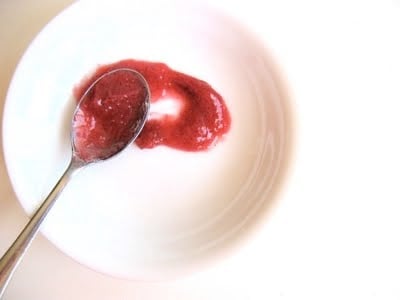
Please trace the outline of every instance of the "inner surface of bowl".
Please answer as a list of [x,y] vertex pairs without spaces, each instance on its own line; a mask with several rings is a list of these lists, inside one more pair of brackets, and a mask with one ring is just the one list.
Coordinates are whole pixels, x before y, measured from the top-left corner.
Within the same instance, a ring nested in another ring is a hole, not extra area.
[[78,261],[97,270],[120,277],[146,279],[163,279],[175,274],[187,271],[215,257],[242,239],[265,215],[284,170],[289,145],[287,103],[274,65],[262,44],[239,24],[230,18],[207,8],[187,2],[176,5],[167,4],[162,1],[113,1],[95,4],[83,1],[73,5],[50,23],[33,42],[23,58],[15,74],[9,91],[4,118],[4,145],[6,162],[15,191],[25,210],[31,214],[47,194],[66,166],[70,157],[69,124],[74,102],[71,98],[73,87],[99,64],[105,64],[128,58],[163,62],[175,69],[207,81],[224,97],[232,118],[232,127],[226,138],[209,151],[193,153],[179,151],[164,147],[142,150],[132,146],[112,160],[86,168],[76,175],[61,195],[55,207],[43,225],[43,233],[63,251]]

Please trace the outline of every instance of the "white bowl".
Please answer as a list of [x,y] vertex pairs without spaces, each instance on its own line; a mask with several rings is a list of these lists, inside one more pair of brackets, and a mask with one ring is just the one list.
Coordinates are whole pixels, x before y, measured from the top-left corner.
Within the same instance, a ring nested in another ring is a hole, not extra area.
[[131,147],[112,160],[86,168],[76,175],[63,192],[42,227],[43,234],[65,253],[81,263],[101,272],[120,277],[147,280],[164,279],[197,269],[225,254],[252,231],[260,221],[264,220],[285,172],[290,146],[290,121],[286,92],[274,63],[262,43],[233,19],[204,6],[190,2],[140,1],[124,1],[115,0],[101,3],[87,1],[77,2],[63,12],[47,25],[28,48],[15,73],[7,96],[3,124],[5,160],[14,189],[24,209],[31,214],[42,201],[63,171],[70,157],[69,124],[74,103],[71,98],[73,87],[99,64],[109,63],[128,58],[165,62],[172,68],[207,81],[223,96],[231,113],[232,127],[225,140],[209,151],[196,153],[188,153],[164,147],[148,150]]

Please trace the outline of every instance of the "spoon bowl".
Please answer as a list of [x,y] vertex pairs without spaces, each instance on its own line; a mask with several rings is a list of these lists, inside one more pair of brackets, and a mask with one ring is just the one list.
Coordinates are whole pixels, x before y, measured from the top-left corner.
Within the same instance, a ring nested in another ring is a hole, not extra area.
[[71,127],[72,159],[81,161],[86,164],[107,159],[122,151],[125,147],[136,139],[141,131],[147,119],[150,103],[150,94],[148,84],[141,74],[131,69],[125,68],[120,68],[108,72],[102,75],[91,84],[84,93],[78,103],[73,115]]
[[105,160],[117,155],[138,137],[147,119],[150,105],[150,91],[147,83],[141,74],[132,69],[122,68],[105,73],[93,82],[83,94],[74,112],[71,125],[71,137],[72,153],[69,165],[54,187],[14,242],[0,260],[0,297],[2,296],[16,268],[39,229],[41,224],[54,204],[58,196],[76,171],[89,164]]

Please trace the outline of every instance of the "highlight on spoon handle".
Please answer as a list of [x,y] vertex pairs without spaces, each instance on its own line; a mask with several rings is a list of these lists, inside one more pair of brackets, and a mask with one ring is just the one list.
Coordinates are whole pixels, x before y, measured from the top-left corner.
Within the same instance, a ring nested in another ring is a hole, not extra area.
[[35,237],[42,222],[54,204],[60,193],[66,185],[74,171],[79,167],[76,163],[71,162],[61,177],[47,197],[40,206],[14,242],[0,260],[0,298],[1,298],[9,281],[15,270],[33,239]]

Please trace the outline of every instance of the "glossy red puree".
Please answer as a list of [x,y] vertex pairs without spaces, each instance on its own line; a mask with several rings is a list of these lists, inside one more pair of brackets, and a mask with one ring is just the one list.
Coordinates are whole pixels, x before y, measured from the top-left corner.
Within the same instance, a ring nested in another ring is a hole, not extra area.
[[77,100],[91,83],[103,74],[111,70],[123,67],[135,69],[144,76],[150,86],[152,107],[156,106],[166,100],[173,100],[178,108],[174,114],[167,113],[150,111],[150,116],[136,142],[140,148],[152,148],[159,145],[163,145],[177,149],[188,151],[199,151],[206,150],[212,146],[229,131],[231,120],[229,112],[222,97],[206,82],[173,70],[163,63],[156,63],[129,59],[106,65],[100,66],[93,76],[83,81],[75,90]]
[[143,79],[134,72],[127,70],[119,70],[108,75],[98,80],[85,96],[82,97],[81,103],[74,116],[73,123],[73,142],[76,155],[83,161],[88,162],[105,159],[117,153],[129,143],[135,135],[139,126],[144,125],[141,120],[147,109],[145,98],[150,96]]

